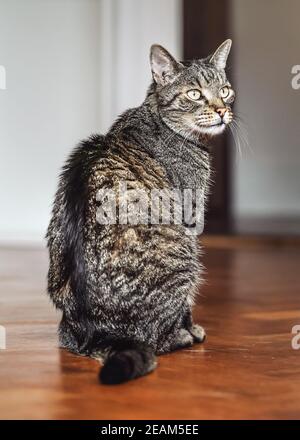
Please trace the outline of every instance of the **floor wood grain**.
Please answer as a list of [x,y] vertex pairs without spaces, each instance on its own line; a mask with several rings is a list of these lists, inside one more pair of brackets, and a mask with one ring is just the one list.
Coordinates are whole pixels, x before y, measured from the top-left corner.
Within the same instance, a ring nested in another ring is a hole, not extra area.
[[98,365],[96,361],[75,356],[57,348],[56,326],[60,315],[53,309],[44,292],[47,266],[47,256],[45,250],[0,248],[0,325],[5,326],[7,333],[7,350],[0,350],[0,419],[23,419],[177,419],[300,418],[300,352],[291,348],[291,328],[300,322],[300,247],[289,243],[285,246],[256,239],[253,246],[248,238],[245,242],[225,239],[206,241],[206,254],[204,258],[207,270],[206,285],[202,288],[193,317],[207,329],[208,337],[206,343],[159,358],[159,367],[153,374],[121,386],[112,387],[99,385],[97,379]]

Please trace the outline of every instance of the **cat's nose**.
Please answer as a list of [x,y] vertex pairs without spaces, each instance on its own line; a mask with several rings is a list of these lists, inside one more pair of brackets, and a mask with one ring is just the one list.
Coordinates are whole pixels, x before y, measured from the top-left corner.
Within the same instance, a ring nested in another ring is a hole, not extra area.
[[227,108],[225,107],[220,107],[222,108],[217,108],[216,111],[218,113],[221,118],[223,118],[227,110]]

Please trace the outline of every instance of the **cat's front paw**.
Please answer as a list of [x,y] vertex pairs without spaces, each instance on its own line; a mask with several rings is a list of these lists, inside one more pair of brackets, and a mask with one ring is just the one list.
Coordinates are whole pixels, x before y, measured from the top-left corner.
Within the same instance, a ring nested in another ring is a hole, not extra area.
[[206,335],[204,328],[202,327],[198,324],[193,324],[193,325],[189,330],[189,331],[193,337],[195,343],[201,343],[205,341]]

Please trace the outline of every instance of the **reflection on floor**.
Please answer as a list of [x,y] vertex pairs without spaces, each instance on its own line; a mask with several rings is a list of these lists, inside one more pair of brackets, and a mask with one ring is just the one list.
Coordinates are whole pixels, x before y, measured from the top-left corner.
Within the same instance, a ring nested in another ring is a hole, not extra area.
[[300,351],[291,349],[292,327],[300,323],[300,246],[291,240],[224,238],[204,238],[206,248],[204,259],[207,270],[207,281],[201,290],[193,318],[207,329],[208,338],[204,344],[159,358],[159,367],[153,374],[121,386],[114,387],[100,386],[97,381],[98,363],[93,360],[78,357],[57,348],[56,330],[59,314],[54,311],[44,292],[47,267],[47,256],[45,250],[0,248],[0,324],[6,328],[7,350],[0,350],[0,418],[99,419],[137,419],[162,418],[166,419],[239,418],[300,418]]

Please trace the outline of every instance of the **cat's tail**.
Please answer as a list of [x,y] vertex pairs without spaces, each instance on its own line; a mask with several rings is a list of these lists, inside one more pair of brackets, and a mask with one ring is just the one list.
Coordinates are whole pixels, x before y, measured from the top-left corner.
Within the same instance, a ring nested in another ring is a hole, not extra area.
[[113,385],[114,384],[119,384],[145,375],[153,371],[157,365],[156,357],[154,351],[148,346],[137,344],[128,344],[126,347],[122,348],[113,349],[104,362],[104,364],[99,374],[100,383]]

